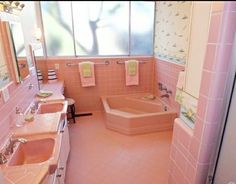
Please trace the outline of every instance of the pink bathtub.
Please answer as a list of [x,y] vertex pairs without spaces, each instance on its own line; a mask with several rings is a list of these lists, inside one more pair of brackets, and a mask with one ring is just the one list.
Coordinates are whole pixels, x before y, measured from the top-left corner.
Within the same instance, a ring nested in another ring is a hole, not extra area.
[[170,130],[173,128],[174,119],[177,117],[177,113],[173,111],[162,103],[159,99],[149,100],[143,98],[148,94],[136,94],[134,95],[127,95],[109,96],[101,97],[102,99],[103,106],[105,110],[106,116],[106,126],[107,128],[124,134],[131,135],[147,133],[159,131]]

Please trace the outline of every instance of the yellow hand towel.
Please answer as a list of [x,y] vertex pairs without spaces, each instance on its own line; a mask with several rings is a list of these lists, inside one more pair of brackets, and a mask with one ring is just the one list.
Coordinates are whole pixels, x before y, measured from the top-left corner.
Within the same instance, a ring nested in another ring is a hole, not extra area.
[[128,69],[128,75],[133,76],[135,76],[137,72],[137,64],[138,64],[136,60],[129,60],[128,63],[127,67]]
[[82,67],[82,76],[85,77],[92,77],[91,64],[91,62],[83,62],[83,64],[82,62],[80,66]]

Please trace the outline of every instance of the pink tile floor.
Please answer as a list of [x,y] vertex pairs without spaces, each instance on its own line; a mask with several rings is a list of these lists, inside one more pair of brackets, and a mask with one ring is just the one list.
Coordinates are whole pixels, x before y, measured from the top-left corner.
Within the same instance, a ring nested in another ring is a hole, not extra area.
[[104,121],[105,121],[103,113],[94,111],[93,116],[86,116],[77,118],[77,123],[69,125],[71,149],[67,167],[66,184],[167,184],[168,178],[169,155],[172,135],[172,131],[168,131],[156,133],[133,136],[127,136],[109,130],[105,128]]

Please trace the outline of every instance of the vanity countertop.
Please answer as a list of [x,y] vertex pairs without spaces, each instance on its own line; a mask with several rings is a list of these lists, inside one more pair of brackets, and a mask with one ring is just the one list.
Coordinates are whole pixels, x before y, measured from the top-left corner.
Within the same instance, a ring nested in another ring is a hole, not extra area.
[[13,129],[12,133],[17,136],[19,135],[36,134],[44,133],[46,132],[51,133],[55,133],[57,132],[61,117],[61,113],[50,113],[46,114],[38,114],[34,116],[34,120],[31,122],[27,122],[21,127],[17,127]]
[[[2,165],[0,167],[2,174],[3,172],[4,180],[4,184],[41,184],[47,176],[56,170],[60,152],[61,146],[61,138],[62,138],[61,134],[49,134],[51,133],[43,135],[38,134],[33,136],[33,140],[41,139],[47,137],[47,138],[51,138],[55,140],[55,146],[54,146],[52,155],[49,159],[49,160],[39,163],[35,163],[16,166],[12,166]],[[35,148],[36,153],[37,152],[37,148]],[[28,139],[32,139],[32,137]]]
[[33,184],[37,184],[41,183],[48,173],[48,164],[35,165],[35,164],[33,165],[29,165],[22,167],[17,167],[5,168],[1,168],[2,171],[4,176],[4,180],[5,184],[26,184],[28,183]]
[[44,83],[40,84],[40,89],[42,90],[51,91],[54,93],[50,96],[45,98],[41,98],[37,96],[36,95],[36,100],[40,100],[43,99],[51,101],[52,100],[64,100],[65,98],[63,94],[64,92],[64,81],[55,81],[57,82],[48,83]]
[[33,184],[41,184],[46,177],[50,174],[50,170],[57,167],[60,152],[61,140],[61,134],[58,134],[58,129],[61,118],[61,113],[58,112],[56,113],[38,114],[34,116],[34,121],[28,122],[22,127],[17,127],[11,131],[17,137],[28,137],[36,137],[38,136],[40,140],[46,136],[51,136],[56,141],[55,146],[56,144],[55,150],[52,154],[51,158],[47,161],[39,163],[33,164],[28,164],[16,166],[8,166],[4,164],[0,165],[0,169],[3,174],[5,184],[24,184],[28,183]]

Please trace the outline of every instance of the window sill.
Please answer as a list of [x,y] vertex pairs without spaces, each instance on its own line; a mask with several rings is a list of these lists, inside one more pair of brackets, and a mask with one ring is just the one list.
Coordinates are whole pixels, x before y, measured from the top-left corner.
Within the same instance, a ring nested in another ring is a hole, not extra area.
[[109,59],[107,58],[114,59],[122,59],[137,58],[154,58],[154,56],[153,55],[149,56],[145,55],[135,56],[126,56],[122,55],[124,56],[93,56],[89,57],[85,56],[80,57],[76,56],[78,57],[70,56],[65,56],[49,57],[44,57],[46,58],[41,57],[37,57],[36,59],[41,60],[49,60],[47,61],[54,60],[63,60],[68,59],[72,60],[89,59]]

